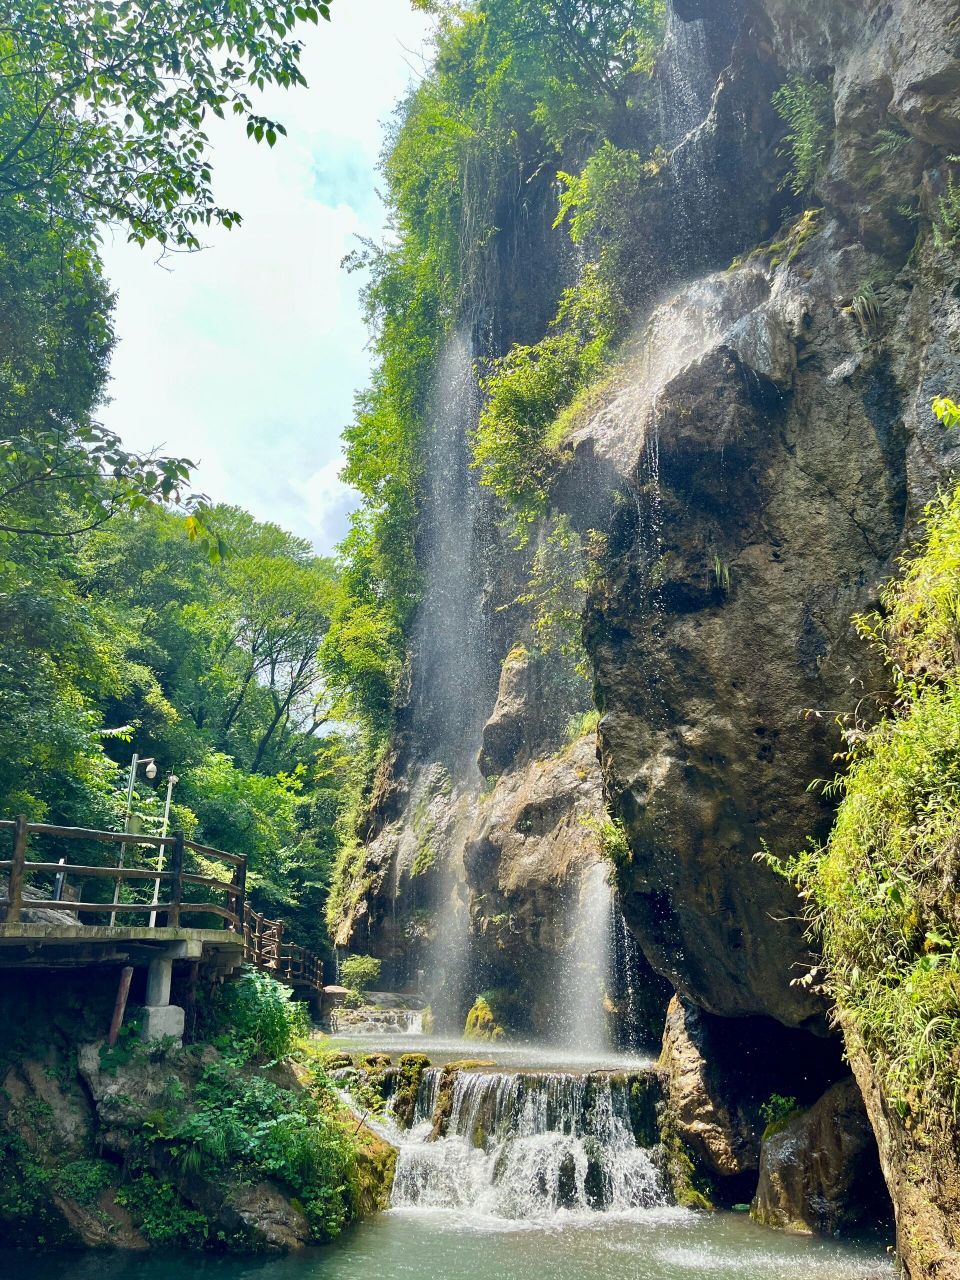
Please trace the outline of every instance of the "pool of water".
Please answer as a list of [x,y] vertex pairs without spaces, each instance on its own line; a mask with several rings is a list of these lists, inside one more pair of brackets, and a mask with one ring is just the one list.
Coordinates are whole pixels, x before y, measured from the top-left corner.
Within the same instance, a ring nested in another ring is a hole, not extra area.
[[894,1271],[881,1244],[851,1245],[783,1235],[756,1226],[743,1214],[698,1215],[679,1209],[657,1209],[619,1217],[603,1215],[533,1226],[452,1213],[425,1211],[393,1211],[349,1230],[334,1246],[278,1259],[241,1259],[170,1255],[108,1256],[97,1254],[45,1257],[21,1254],[7,1255],[1,1265],[5,1280],[814,1280],[893,1280]]
[[649,1055],[628,1055],[601,1051],[590,1054],[577,1053],[568,1049],[532,1042],[498,1042],[494,1044],[461,1039],[399,1033],[394,1035],[317,1036],[315,1042],[321,1049],[352,1054],[383,1053],[393,1057],[406,1053],[424,1053],[438,1066],[465,1059],[486,1061],[503,1070],[521,1070],[568,1071],[582,1073],[598,1070],[621,1071],[637,1071],[653,1065],[654,1059]]

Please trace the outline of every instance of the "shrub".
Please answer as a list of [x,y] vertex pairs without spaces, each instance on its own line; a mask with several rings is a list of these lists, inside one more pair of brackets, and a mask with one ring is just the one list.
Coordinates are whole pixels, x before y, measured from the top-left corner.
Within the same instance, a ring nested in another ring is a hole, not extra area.
[[242,1071],[226,1059],[205,1066],[186,1115],[169,1114],[164,1122],[154,1126],[154,1138],[186,1174],[202,1173],[209,1177],[229,1172],[242,1178],[269,1178],[281,1182],[304,1207],[315,1239],[324,1240],[335,1236],[348,1218],[356,1173],[354,1146],[333,1115],[333,1096],[322,1069],[316,1068],[313,1075],[318,1097],[285,1089],[262,1073]]
[[607,815],[600,818],[588,816],[581,820],[582,825],[596,835],[603,855],[619,870],[627,866],[632,862],[633,856],[625,828],[621,820]]
[[592,709],[578,715],[571,716],[567,723],[565,739],[566,744],[571,746],[588,734],[594,734],[599,726],[600,714],[598,710]]
[[609,327],[618,332],[626,326],[629,308],[649,296],[657,287],[651,277],[657,275],[657,263],[651,258],[646,223],[652,215],[662,214],[669,183],[669,156],[659,146],[646,158],[636,150],[622,149],[607,140],[591,155],[579,174],[558,173],[562,187],[557,225],[567,221],[572,241],[590,256],[593,283],[600,291]]
[[141,1173],[138,1177],[117,1191],[117,1203],[130,1210],[138,1228],[146,1239],[154,1245],[201,1248],[208,1242],[211,1228],[209,1221],[201,1211],[191,1207],[170,1182],[162,1181],[148,1173]]
[[84,1205],[93,1204],[114,1179],[117,1171],[105,1161],[98,1159],[85,1159],[81,1158],[60,1165],[53,1175],[52,1184],[57,1193]]
[[289,1054],[296,1039],[309,1033],[310,1023],[306,1006],[293,1000],[291,990],[262,972],[247,968],[240,979],[227,983],[216,1011],[217,1021],[223,1029],[217,1041],[219,1046],[241,1060],[252,1057],[262,1060],[277,1061]]
[[957,850],[960,845],[960,498],[959,490],[927,508],[925,547],[904,562],[903,576],[883,592],[884,614],[858,619],[861,632],[883,650],[892,676],[891,711],[873,727],[848,726],[848,775],[827,785],[842,797],[833,831],[824,847],[814,846],[785,863],[764,855],[799,884],[811,930],[821,944],[831,992],[849,1044],[863,1046],[890,1105],[915,1125],[933,1124],[960,1111],[960,1079],[955,1068],[960,1052],[960,922],[954,897],[943,889],[958,875]]
[[340,977],[343,985],[354,992],[361,993],[369,989],[379,977],[381,971],[382,963],[380,959],[366,955],[346,956],[340,965]]
[[797,1111],[797,1099],[793,1097],[787,1097],[774,1093],[760,1108],[760,1115],[767,1129],[778,1127]]
[[617,330],[616,310],[592,266],[587,265],[577,286],[564,294],[550,333],[533,346],[515,346],[496,364],[482,383],[485,399],[474,441],[474,465],[481,470],[481,483],[495,492],[508,514],[508,525],[519,546],[526,543],[531,524],[544,512],[552,457],[551,426],[580,393],[598,378],[604,367]]
[[832,144],[835,127],[832,88],[812,78],[797,75],[791,78],[773,95],[773,107],[789,127],[781,154],[790,160],[790,167],[783,184],[800,198],[812,193],[825,168]]
[[[948,177],[946,189],[939,199],[935,210],[933,234],[935,244],[939,248],[951,251],[960,246],[960,182],[952,172]],[[952,161],[960,157],[950,157]]]

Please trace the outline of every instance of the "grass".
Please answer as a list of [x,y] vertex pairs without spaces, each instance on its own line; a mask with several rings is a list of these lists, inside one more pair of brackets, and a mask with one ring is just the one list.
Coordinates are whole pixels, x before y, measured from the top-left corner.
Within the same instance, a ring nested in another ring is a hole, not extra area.
[[595,733],[598,727],[600,719],[600,712],[596,709],[591,709],[581,714],[570,717],[567,724],[565,736],[565,743],[568,747],[573,745],[586,735]]
[[866,1050],[889,1103],[912,1128],[942,1129],[960,1118],[960,910],[951,888],[960,869],[960,490],[927,509],[925,546],[903,564],[902,577],[883,592],[884,613],[857,619],[861,632],[884,652],[891,675],[890,710],[872,729],[856,725],[848,733],[848,774],[825,788],[842,797],[835,824],[826,845],[814,846],[779,866],[799,884],[812,931],[821,946],[839,1021]]

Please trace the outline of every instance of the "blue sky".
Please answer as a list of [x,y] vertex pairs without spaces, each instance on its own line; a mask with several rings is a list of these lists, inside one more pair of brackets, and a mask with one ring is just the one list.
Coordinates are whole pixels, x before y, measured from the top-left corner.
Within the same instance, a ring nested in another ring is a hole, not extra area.
[[233,502],[311,539],[319,551],[328,552],[344,533],[353,495],[337,478],[341,463],[339,433],[350,420],[354,392],[368,380],[369,358],[357,293],[361,281],[341,270],[340,261],[356,244],[356,235],[380,236],[383,223],[376,168],[384,122],[411,81],[421,74],[429,25],[403,0],[335,0],[332,23],[306,29],[304,67],[310,89],[264,95],[264,111],[283,121],[289,133],[272,151],[250,142],[232,121],[211,130],[216,198],[245,215],[241,228],[208,233],[209,248],[198,254],[169,256],[158,266],[156,249],[141,250],[116,235],[105,244],[106,270],[118,294],[111,402],[100,416],[134,448],[160,446],[197,462],[196,486],[216,500]]

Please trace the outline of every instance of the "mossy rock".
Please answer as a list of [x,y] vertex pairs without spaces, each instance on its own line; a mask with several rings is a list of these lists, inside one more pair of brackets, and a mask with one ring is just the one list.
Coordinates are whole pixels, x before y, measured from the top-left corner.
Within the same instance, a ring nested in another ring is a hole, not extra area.
[[409,1129],[413,1122],[421,1082],[424,1071],[430,1067],[430,1060],[425,1054],[403,1054],[399,1061],[399,1075],[393,1098],[393,1113],[401,1127]]
[[663,1111],[660,1138],[665,1160],[665,1169],[676,1203],[680,1207],[703,1212],[715,1212],[715,1192],[712,1182],[696,1164],[689,1150],[676,1131],[668,1110]]
[[467,1016],[464,1029],[464,1038],[473,1040],[486,1041],[492,1042],[502,1040],[506,1034],[503,1027],[499,1024],[489,1003],[482,997],[478,997]]
[[358,1131],[351,1134],[356,1148],[356,1182],[351,1188],[351,1200],[354,1217],[366,1217],[388,1208],[396,1169],[398,1151],[366,1126],[362,1125]]

